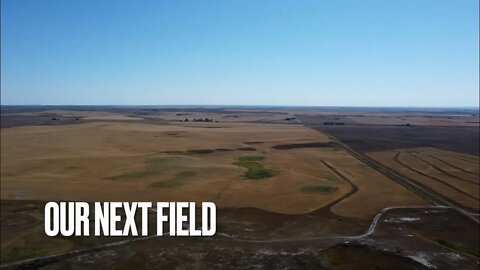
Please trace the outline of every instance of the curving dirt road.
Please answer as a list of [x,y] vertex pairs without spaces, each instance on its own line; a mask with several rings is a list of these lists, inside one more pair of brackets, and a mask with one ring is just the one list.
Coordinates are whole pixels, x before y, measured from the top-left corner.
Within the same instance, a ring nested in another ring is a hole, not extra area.
[[[257,243],[270,243],[293,242],[299,242],[325,240],[334,241],[331,243],[360,239],[365,238],[373,234],[380,218],[388,211],[396,209],[436,209],[440,208],[445,209],[452,208],[447,206],[393,206],[384,208],[375,215],[370,225],[365,233],[359,235],[333,236],[312,237],[308,237],[265,239],[248,239],[236,237],[223,233],[218,233],[215,235],[224,237],[238,242]],[[110,248],[125,245],[131,243],[169,236],[161,236],[154,235],[150,236],[135,238],[96,246],[91,248],[73,251],[52,255],[33,258],[16,262],[0,265],[1,269],[33,268],[35,269],[62,259],[79,255],[97,252]]]

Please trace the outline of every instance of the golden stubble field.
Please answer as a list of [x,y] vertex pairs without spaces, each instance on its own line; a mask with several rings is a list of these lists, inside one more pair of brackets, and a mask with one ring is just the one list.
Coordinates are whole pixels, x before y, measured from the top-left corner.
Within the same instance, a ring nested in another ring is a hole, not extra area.
[[412,149],[400,149],[368,153],[370,156],[405,175],[413,178],[423,184],[451,199],[467,207],[478,209],[480,196],[480,179],[479,172],[480,164],[477,156],[432,148],[416,148]]
[[[131,201],[212,201],[222,208],[253,207],[279,213],[299,214],[313,211],[347,194],[352,188],[351,184],[322,163],[327,162],[358,187],[359,191],[335,205],[331,210],[336,214],[353,217],[369,218],[382,208],[393,205],[416,205],[424,202],[414,194],[363,164],[340,149],[328,146],[275,149],[275,145],[315,143],[328,143],[329,139],[323,134],[298,124],[242,123],[234,116],[235,121],[206,123],[180,122],[158,125],[135,122],[104,121],[72,125],[15,127],[2,130],[1,199],[26,200]],[[243,158],[259,159],[253,163],[270,172],[272,176],[260,179],[250,179],[244,176],[249,169],[238,162]],[[109,115],[100,115],[108,120]]]

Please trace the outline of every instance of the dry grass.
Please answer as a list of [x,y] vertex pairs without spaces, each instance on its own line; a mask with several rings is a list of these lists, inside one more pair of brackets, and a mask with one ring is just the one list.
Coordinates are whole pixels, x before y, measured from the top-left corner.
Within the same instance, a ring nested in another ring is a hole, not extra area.
[[[270,150],[272,145],[302,141],[329,141],[324,135],[298,125],[252,124],[239,124],[231,123],[225,128],[205,128],[200,125],[194,127],[186,126],[182,123],[173,125],[155,125],[128,123],[108,123],[104,122],[50,127],[21,127],[2,130],[2,167],[2,188],[1,195],[3,199],[25,199],[46,200],[61,199],[95,201],[104,200],[136,201],[140,200],[193,201],[215,201],[222,207],[256,207],[275,212],[296,213],[307,212],[322,206],[347,191],[348,186],[329,196],[309,196],[299,191],[299,187],[328,172],[323,168],[310,168],[302,173],[302,177],[294,177],[282,168],[274,176],[263,179],[260,184],[244,180],[245,169],[234,164],[246,154],[266,156],[261,165],[276,172],[278,166],[266,163],[283,159],[292,168],[305,161],[305,157],[300,154],[291,156],[282,154],[277,155]],[[250,147],[247,143],[252,138],[262,142],[255,145],[256,151],[235,150]],[[234,151],[214,151],[206,154],[194,152],[200,149],[230,149]],[[254,170],[253,175],[257,178],[259,170]],[[182,154],[164,154],[170,151]]]
[[[74,125],[17,127],[2,130],[1,199],[61,200],[108,201],[213,201],[220,207],[254,207],[278,213],[307,213],[330,203],[351,190],[350,184],[336,177],[329,169],[322,165],[321,160],[329,161],[350,176],[360,188],[359,192],[334,208],[335,213],[348,216],[369,217],[383,207],[400,204],[417,204],[421,199],[362,164],[345,152],[335,148],[305,148],[282,150],[272,149],[274,145],[308,143],[329,143],[325,135],[300,125],[242,123],[232,121],[220,123],[178,123],[155,125],[138,123],[112,122],[90,123]],[[265,160],[238,163],[244,156],[262,156]],[[244,180],[246,168],[253,173],[251,178],[262,176],[261,182]],[[319,186],[329,186],[329,192],[310,192]],[[388,190],[396,195],[386,194]],[[263,114],[255,117],[268,117]],[[372,197],[372,192],[379,195]]]
[[[377,160],[410,177],[428,186],[438,192],[468,207],[479,208],[479,203],[478,198],[480,193],[478,172],[479,168],[478,157],[447,151],[429,148],[419,148],[417,149],[405,149],[377,152],[370,153],[369,155]],[[399,162],[394,160],[397,154]]]

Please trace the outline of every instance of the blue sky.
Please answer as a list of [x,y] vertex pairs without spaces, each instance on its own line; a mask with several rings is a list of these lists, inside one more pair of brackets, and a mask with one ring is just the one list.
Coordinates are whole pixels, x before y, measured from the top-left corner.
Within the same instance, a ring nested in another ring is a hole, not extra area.
[[102,105],[173,105],[177,104],[363,106],[479,106],[479,8],[477,0],[418,0],[353,0],[305,1],[283,0],[154,1],[40,0],[1,0],[1,104]]

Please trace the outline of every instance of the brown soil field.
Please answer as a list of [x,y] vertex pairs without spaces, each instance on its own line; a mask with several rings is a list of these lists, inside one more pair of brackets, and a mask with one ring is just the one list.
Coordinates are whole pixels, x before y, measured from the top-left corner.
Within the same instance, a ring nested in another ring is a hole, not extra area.
[[143,123],[160,124],[165,124],[171,122],[182,122],[188,119],[190,123],[195,119],[203,119],[208,118],[215,122],[236,122],[259,123],[300,123],[292,114],[284,111],[245,110],[218,108],[156,108],[137,106],[116,107],[110,106],[79,106],[72,110],[68,107],[61,106],[57,106],[53,108],[48,107],[14,107],[9,106],[2,109],[1,120],[1,127],[4,128],[20,126],[44,125],[60,125],[79,124],[88,122],[107,121],[138,122],[140,119]]
[[458,171],[463,171],[469,174],[478,175],[480,174],[480,161],[478,156],[474,156],[460,153],[453,153],[450,151],[443,151],[439,149],[429,149],[431,153],[427,154],[428,156],[439,159],[438,155],[440,158],[447,167],[452,167],[452,169],[456,169]]
[[[179,200],[214,201],[225,207],[256,207],[277,212],[303,212],[315,209],[347,191],[348,185],[339,183],[338,194],[306,194],[301,191],[302,185],[326,182],[321,175],[328,175],[328,169],[316,166],[308,167],[299,174],[293,170],[283,170],[275,166],[274,162],[282,162],[281,158],[269,154],[269,143],[277,144],[300,140],[313,141],[327,141],[326,137],[319,133],[300,126],[240,124],[230,124],[216,128],[202,122],[195,126],[177,125],[152,125],[125,123],[90,123],[86,124],[49,127],[23,127],[4,129],[2,133],[2,156],[9,157],[2,159],[2,199],[32,199],[47,200],[64,199],[93,201],[98,200]],[[233,164],[238,157],[246,155],[265,156],[267,165],[271,162],[276,175],[270,179],[260,180],[243,179],[242,174],[244,169]],[[232,151],[216,151],[210,154],[164,154],[175,151],[194,151],[200,149],[236,149]],[[236,150],[250,145],[242,143],[252,138],[266,142],[261,145],[256,145],[257,151]],[[293,164],[302,163],[313,157],[301,154],[292,155],[285,161]],[[155,183],[164,181],[178,182],[171,188],[156,187]],[[223,197],[223,193],[230,194]]]
[[[369,156],[403,174],[411,177],[467,207],[478,209],[480,192],[478,169],[479,164],[469,163],[470,167],[463,167],[459,162],[453,168],[448,161],[453,160],[459,155],[458,153],[428,148],[416,148],[414,149],[402,149],[368,153]],[[475,161],[478,157],[462,154],[464,160]],[[461,160],[464,164],[469,162]]]
[[[453,165],[444,159],[439,158],[435,155],[418,152],[410,152],[408,153],[414,156],[418,159],[429,165],[432,171],[432,174],[438,174],[437,178],[438,177],[443,177],[448,176],[449,179],[453,178],[458,180],[462,182],[479,184],[480,181],[478,172],[475,172],[474,166],[468,167],[463,167]],[[478,171],[478,165],[477,168]]]
[[[470,239],[478,225],[453,209],[430,210],[411,208],[391,210],[378,219],[387,206],[429,206],[429,199],[419,196],[359,157],[341,142],[353,144],[373,158],[470,208],[478,209],[479,158],[464,149],[478,133],[464,134],[464,141],[451,141],[471,127],[434,127],[418,127],[388,126],[403,123],[405,115],[398,113],[384,115],[375,113],[348,113],[337,115],[312,113],[316,120],[319,115],[334,121],[346,121],[347,125],[330,127],[340,131],[340,141],[328,136],[334,134],[315,123],[310,128],[301,124],[298,110],[231,108],[153,108],[149,107],[107,108],[86,107],[73,110],[59,107],[36,110],[16,110],[1,117],[8,120],[1,130],[1,254],[2,264],[35,257],[93,248],[97,250],[60,257],[54,260],[41,260],[47,269],[103,267],[184,268],[221,268],[226,265],[249,269],[260,261],[265,269],[282,267],[301,268],[354,269],[358,266],[382,269],[392,264],[404,269],[426,269],[430,263],[448,268],[459,264],[467,270],[478,264],[478,256],[472,255],[478,247],[478,241]],[[43,231],[43,204],[55,200],[82,201],[211,201],[217,204],[217,235],[206,239],[165,237],[129,242],[133,238],[83,237],[46,237]],[[383,130],[364,125],[372,121],[381,123]],[[103,247],[107,243],[124,240],[129,243]],[[428,137],[439,131],[445,131],[427,144]],[[366,231],[378,220],[378,228],[367,235]],[[441,222],[448,222],[447,233],[442,232]],[[423,115],[412,114],[408,117],[429,118]],[[394,159],[399,151],[398,160],[412,168],[406,167]],[[207,122],[193,122],[204,118],[213,119]],[[363,129],[357,133],[350,125]],[[407,223],[396,222],[406,217]]]
[[[396,197],[386,196],[384,201],[382,196],[359,208],[346,206],[343,212],[341,206],[335,209],[346,216],[369,217],[382,208],[394,204],[419,204],[418,198],[395,183],[381,176],[329,143],[328,138],[321,133],[299,125],[266,124],[226,122],[220,123],[195,123],[189,122],[160,125],[120,122],[95,122],[74,125],[21,127],[2,129],[2,156],[9,157],[2,159],[2,199],[55,200],[134,200],[213,201],[221,207],[254,207],[278,213],[305,213],[320,208],[351,190],[350,184],[334,175],[321,161],[329,161],[336,167],[346,172],[360,189],[359,198],[374,186],[377,193],[384,194],[382,190],[395,189],[398,193]],[[274,176],[267,179],[244,179],[245,168],[235,165],[235,161],[242,156],[264,156],[264,165],[273,171]],[[325,191],[311,191],[323,186]],[[351,198],[353,206],[356,198]]]
[[383,115],[379,116],[371,115],[363,115],[361,116],[347,116],[346,118],[353,121],[354,123],[368,125],[404,125],[411,124],[409,125],[428,126],[472,126],[474,127],[479,125],[479,121],[478,116],[399,116]]
[[451,111],[424,112],[406,111],[391,112],[387,111],[360,111],[350,110],[343,112],[335,111],[315,111],[314,112],[302,111],[290,112],[297,114],[304,124],[318,124],[319,122],[334,121],[343,122],[350,125],[399,126],[408,124],[418,126],[444,126],[457,127],[461,126],[470,127],[478,127],[480,123],[478,112],[472,111],[455,112]]
[[424,201],[405,188],[395,183],[384,175],[361,163],[351,156],[347,156],[333,164],[339,164],[338,167],[359,187],[359,191],[351,196],[332,207],[332,212],[339,215],[360,218],[363,216],[372,216],[383,208],[388,206],[397,205],[421,205]]

